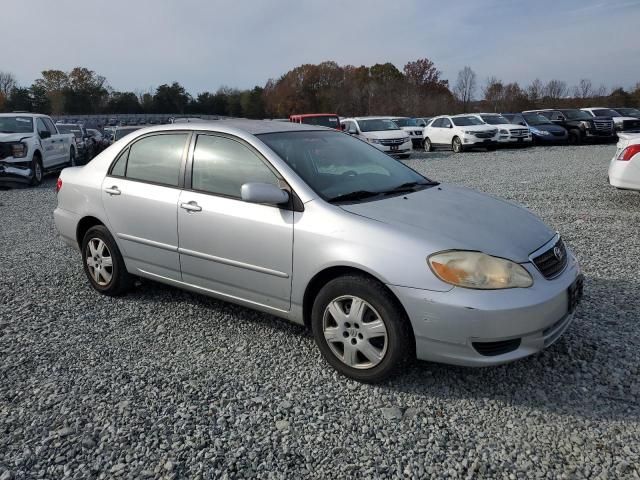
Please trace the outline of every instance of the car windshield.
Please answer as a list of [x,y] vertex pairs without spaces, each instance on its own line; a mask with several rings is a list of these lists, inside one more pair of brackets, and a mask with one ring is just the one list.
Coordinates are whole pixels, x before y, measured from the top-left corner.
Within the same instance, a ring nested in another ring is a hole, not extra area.
[[616,117],[620,115],[612,109],[593,109],[592,111],[596,117]]
[[324,116],[301,117],[301,121],[303,124],[307,124],[311,125],[328,127],[337,129],[339,126],[339,118],[336,116],[328,116],[324,115]]
[[524,114],[523,116],[528,125],[533,126],[554,124],[550,120],[542,115],[538,114]]
[[394,124],[395,123],[400,127],[419,127],[418,121],[414,118],[400,118],[396,119],[393,119]]
[[381,131],[395,130],[399,130],[398,125],[394,122],[390,120],[384,119],[369,119],[367,120],[358,120],[358,123],[362,132]]
[[508,124],[511,123],[508,119],[500,115],[481,115],[481,119],[486,123],[492,125]]
[[56,126],[58,130],[61,134],[68,134],[72,133],[75,137],[80,138],[82,137],[82,133],[81,129],[77,126],[73,125],[65,125],[57,124]]
[[115,135],[115,141],[119,140],[130,133],[143,127],[138,127],[136,128],[120,128],[116,130]]
[[456,126],[466,126],[483,125],[484,123],[479,119],[475,117],[471,116],[465,116],[461,117],[452,117],[451,119]]
[[590,114],[585,111],[579,110],[575,110],[571,109],[573,110],[562,110],[561,113],[569,120],[588,120],[592,118],[593,118]]
[[436,184],[379,150],[362,141],[339,132],[321,131],[293,131],[289,132],[258,134],[259,138],[282,158],[315,192],[327,201],[353,201],[380,198],[385,194],[410,191]]
[[0,133],[33,133],[33,122],[32,118],[28,117],[14,116],[0,116]]
[[640,110],[635,108],[619,108],[615,110],[625,116],[640,116]]

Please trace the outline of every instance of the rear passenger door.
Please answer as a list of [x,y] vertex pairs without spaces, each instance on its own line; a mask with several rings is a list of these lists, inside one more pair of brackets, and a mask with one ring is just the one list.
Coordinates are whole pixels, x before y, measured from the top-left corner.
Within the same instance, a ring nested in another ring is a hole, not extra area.
[[190,133],[173,131],[146,135],[135,140],[123,150],[112,165],[102,184],[102,197],[112,234],[116,238],[130,272],[153,278],[158,277],[179,281],[181,277],[178,250],[177,216],[178,200],[184,177],[184,161]]
[[241,184],[252,182],[270,183],[283,186],[281,178],[257,151],[240,139],[222,134],[203,133],[194,138],[191,168],[187,169],[185,188],[180,195],[178,213],[179,250],[183,281],[203,288],[222,297],[283,311],[290,310],[293,236],[293,211],[273,205],[246,203],[241,198]]

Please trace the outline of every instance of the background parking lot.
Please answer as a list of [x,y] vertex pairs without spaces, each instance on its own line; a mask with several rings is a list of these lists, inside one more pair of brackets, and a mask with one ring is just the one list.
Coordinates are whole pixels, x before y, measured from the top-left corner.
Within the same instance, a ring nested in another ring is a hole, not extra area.
[[227,478],[343,478],[412,477],[567,477],[637,478],[640,473],[640,295],[640,193],[614,190],[606,181],[607,166],[616,146],[600,145],[486,152],[414,154],[407,164],[437,181],[461,184],[525,205],[560,232],[578,256],[586,276],[585,295],[574,322],[556,344],[536,356],[501,367],[474,369],[420,363],[384,385],[368,386],[343,378],[325,364],[310,335],[301,328],[264,314],[146,281],[124,298],[109,298],[92,291],[79,265],[78,253],[66,248],[55,232],[52,215],[55,206],[54,177],[49,177],[41,186],[0,192],[0,478],[85,476],[133,478],[150,477]]

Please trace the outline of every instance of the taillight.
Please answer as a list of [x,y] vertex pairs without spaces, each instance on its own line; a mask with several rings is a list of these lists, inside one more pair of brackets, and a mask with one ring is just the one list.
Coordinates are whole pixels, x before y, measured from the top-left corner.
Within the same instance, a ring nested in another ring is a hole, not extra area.
[[617,160],[624,161],[628,161],[635,155],[639,153],[640,153],[640,144],[635,144],[630,146],[629,146],[622,151],[618,157]]
[[61,178],[59,177],[58,177],[55,189],[56,193],[57,193],[61,190],[62,186],[63,183]]

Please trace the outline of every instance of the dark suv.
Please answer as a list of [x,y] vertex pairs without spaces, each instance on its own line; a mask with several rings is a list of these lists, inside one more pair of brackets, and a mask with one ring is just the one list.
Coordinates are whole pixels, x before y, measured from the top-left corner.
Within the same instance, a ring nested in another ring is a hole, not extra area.
[[589,113],[578,109],[547,109],[543,110],[526,111],[522,113],[537,113],[543,115],[556,125],[562,126],[568,130],[569,136],[569,143],[578,144],[588,141],[615,141],[617,138],[613,120],[610,118],[600,118],[591,116]]

